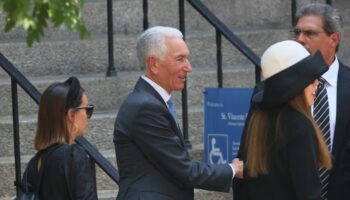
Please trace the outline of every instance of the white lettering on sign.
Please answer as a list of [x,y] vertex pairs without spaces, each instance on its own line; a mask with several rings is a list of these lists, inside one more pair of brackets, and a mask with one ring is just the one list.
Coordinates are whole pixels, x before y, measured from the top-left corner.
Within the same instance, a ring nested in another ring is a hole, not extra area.
[[223,103],[211,102],[209,101],[205,103],[208,105],[206,106],[211,107],[223,107]]

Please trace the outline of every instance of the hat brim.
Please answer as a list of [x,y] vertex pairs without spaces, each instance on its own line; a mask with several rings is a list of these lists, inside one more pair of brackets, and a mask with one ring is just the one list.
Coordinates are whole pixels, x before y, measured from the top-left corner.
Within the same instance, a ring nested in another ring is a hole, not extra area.
[[266,108],[277,107],[282,105],[286,103],[294,97],[300,93],[310,84],[328,70],[328,66],[323,59],[323,58],[319,50],[314,55],[310,55],[297,63],[280,72],[261,82],[256,85],[256,91],[253,95],[252,102],[262,107]]

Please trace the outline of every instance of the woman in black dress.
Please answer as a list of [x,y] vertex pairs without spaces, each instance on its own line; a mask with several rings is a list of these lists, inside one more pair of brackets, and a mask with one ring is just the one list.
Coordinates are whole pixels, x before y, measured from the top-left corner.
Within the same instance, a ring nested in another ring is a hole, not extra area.
[[[93,111],[93,105],[88,104],[88,98],[81,87],[78,79],[71,76],[68,80],[62,83],[54,83],[47,88],[42,95],[39,107],[37,130],[34,143],[38,152],[30,162],[24,176],[27,176],[28,181],[32,187],[40,188],[38,191],[39,199],[54,200],[58,200],[97,199],[96,187],[96,183],[94,179],[94,173],[87,154],[80,146],[74,143],[75,138],[84,135],[86,129]],[[41,185],[35,186],[39,178],[40,170],[43,170]]]
[[283,41],[273,45],[266,50],[261,58],[262,82],[258,83],[252,99],[253,107],[244,137],[241,143],[242,157],[245,163],[245,173],[243,181],[243,199],[252,200],[320,200],[321,192],[321,184],[319,176],[319,166],[330,168],[331,164],[330,154],[321,134],[311,115],[310,107],[314,101],[319,77],[328,69],[319,51],[312,56],[305,48],[295,41]]

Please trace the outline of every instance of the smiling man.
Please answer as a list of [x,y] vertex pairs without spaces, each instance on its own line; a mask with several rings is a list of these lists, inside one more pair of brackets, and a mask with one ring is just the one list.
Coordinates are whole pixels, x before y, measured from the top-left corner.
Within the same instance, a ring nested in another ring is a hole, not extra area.
[[134,89],[121,106],[115,123],[114,140],[118,167],[120,174],[119,192],[116,199],[123,200],[192,200],[194,195],[194,188],[229,192],[233,176],[242,177],[243,163],[236,159],[229,164],[213,165],[191,160],[187,151],[181,131],[177,123],[176,114],[171,94],[176,91],[181,91],[184,87],[187,73],[192,72],[192,67],[189,61],[189,50],[179,30],[173,28],[156,26],[145,31],[137,40],[137,53],[141,67],[145,69],[144,75],[140,77]]

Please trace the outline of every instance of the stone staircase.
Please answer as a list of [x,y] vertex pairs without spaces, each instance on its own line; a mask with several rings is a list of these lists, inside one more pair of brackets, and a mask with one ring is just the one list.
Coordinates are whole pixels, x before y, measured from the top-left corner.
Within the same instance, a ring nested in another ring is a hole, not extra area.
[[[142,0],[114,0],[114,52],[115,66],[118,73],[116,77],[105,77],[106,70],[108,65],[106,0],[86,0],[83,14],[87,27],[91,32],[91,39],[81,40],[77,37],[77,33],[67,31],[63,26],[57,29],[47,29],[41,43],[34,44],[32,48],[26,47],[24,31],[18,30],[8,33],[0,32],[0,52],[6,56],[41,92],[51,83],[64,80],[73,75],[79,77],[89,97],[91,103],[95,104],[96,111],[91,119],[86,138],[116,167],[113,139],[113,130],[115,117],[121,103],[134,86],[135,82],[142,73],[138,68],[136,57],[135,44],[137,36],[142,32]],[[226,0],[203,0],[203,2],[255,52],[259,55],[271,44],[278,41],[290,38],[289,30],[291,26],[290,1],[270,0],[263,1],[251,0],[240,1]],[[194,71],[188,76],[189,132],[189,138],[193,147],[190,151],[193,158],[201,160],[203,156],[203,92],[205,87],[217,87],[216,70],[216,60],[215,31],[189,4],[185,3],[186,38],[191,54],[191,61]],[[0,200],[13,199],[15,195],[15,189],[13,183],[15,178],[12,124],[11,89],[10,79],[4,71],[0,69],[0,196]],[[254,87],[254,66],[223,38],[223,53],[224,87]],[[38,106],[19,87],[20,136],[22,167],[22,172],[31,156],[35,153],[32,142],[34,137]],[[149,18],[150,26],[157,25],[164,25],[178,27],[178,1],[168,0],[149,0]],[[106,176],[97,166],[98,195],[100,199],[114,199],[119,187]],[[333,5],[341,10],[345,24],[345,34],[350,31],[350,2],[343,0],[334,0]],[[232,193],[210,192],[196,189],[195,200],[224,199],[232,199]],[[350,35],[345,35],[339,54],[340,59],[350,66],[349,50]],[[177,104],[181,106],[181,94],[176,92],[175,97]],[[4,16],[0,14],[0,26],[3,27]],[[181,120],[181,108],[177,113]],[[299,3],[317,1],[304,0]]]

